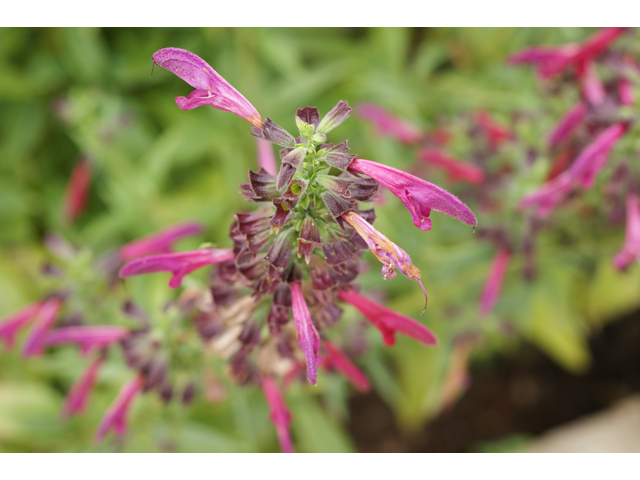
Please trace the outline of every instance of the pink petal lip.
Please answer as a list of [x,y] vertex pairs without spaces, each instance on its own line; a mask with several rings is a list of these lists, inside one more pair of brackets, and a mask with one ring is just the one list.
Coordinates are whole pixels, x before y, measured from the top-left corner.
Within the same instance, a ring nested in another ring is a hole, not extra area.
[[173,243],[179,239],[189,236],[203,233],[204,229],[202,225],[196,222],[188,222],[172,226],[128,243],[121,247],[119,251],[120,258],[125,261],[131,260],[135,258],[147,255],[165,253],[170,253]]
[[232,249],[201,249],[199,250],[165,254],[153,255],[136,259],[123,266],[119,273],[120,277],[126,277],[149,273],[164,272],[171,272],[172,275],[168,285],[172,288],[178,288],[181,284],[183,277],[197,269],[213,264],[229,261],[234,259],[234,255]]
[[407,173],[372,161],[361,159],[354,159],[350,165],[349,170],[365,174],[377,181],[388,189],[403,202],[412,215],[414,225],[424,231],[430,230],[432,221],[428,218],[432,209],[451,216],[468,225],[475,226],[477,222],[476,218],[469,208],[456,197],[445,190],[435,185]]
[[101,421],[96,432],[94,439],[96,443],[101,441],[107,433],[109,429],[113,429],[117,435],[124,435],[127,429],[126,420],[126,416],[129,408],[132,401],[142,388],[144,381],[143,375],[139,374],[134,377],[122,387],[118,395],[106,412]]
[[270,377],[266,377],[262,379],[262,388],[270,410],[270,417],[276,428],[277,435],[283,452],[290,453],[294,452],[293,444],[289,432],[289,425],[291,421],[291,417],[283,398],[275,383],[274,379]]
[[299,283],[290,283],[290,289],[291,293],[294,322],[298,333],[297,337],[298,343],[305,355],[307,366],[307,376],[311,384],[315,386],[317,382],[318,355],[320,342],[319,336],[314,326],[305,300]]
[[384,343],[389,346],[395,345],[395,333],[401,333],[417,340],[426,345],[435,345],[438,343],[436,337],[427,327],[412,319],[387,308],[372,301],[352,290],[340,290],[338,293],[339,298],[352,305],[362,313],[382,334]]

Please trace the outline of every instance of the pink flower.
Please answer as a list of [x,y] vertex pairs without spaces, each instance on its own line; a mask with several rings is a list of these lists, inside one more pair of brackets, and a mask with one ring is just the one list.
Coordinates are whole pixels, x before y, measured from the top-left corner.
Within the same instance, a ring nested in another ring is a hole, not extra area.
[[41,301],[37,301],[30,304],[6,318],[0,324],[0,337],[4,342],[7,348],[12,348],[14,343],[17,332],[31,321],[40,311],[44,303]]
[[625,239],[623,249],[614,256],[613,261],[614,266],[620,270],[624,270],[631,264],[634,259],[640,263],[640,201],[637,195],[632,192],[627,195],[626,206],[626,216],[627,214]]
[[287,409],[286,405],[282,396],[275,383],[274,379],[270,377],[266,377],[262,379],[262,386],[264,394],[270,409],[270,417],[276,428],[277,436],[283,452],[288,453],[293,453],[294,451],[289,431],[289,425],[291,421],[291,416]]
[[68,393],[62,408],[61,415],[64,419],[68,419],[71,415],[83,413],[94,385],[98,373],[104,361],[104,357],[101,355],[91,362],[83,373],[73,385]]
[[352,305],[362,313],[381,333],[385,344],[392,347],[395,343],[395,333],[401,333],[411,337],[426,345],[437,345],[437,340],[434,334],[426,327],[420,323],[412,319],[391,310],[368,299],[352,290],[349,291],[341,290],[338,293],[339,298]]
[[357,390],[364,393],[370,391],[370,384],[364,373],[341,351],[334,345],[325,340],[322,345],[324,353],[323,358],[323,367],[326,369],[333,368],[346,376],[351,382]]
[[311,384],[315,386],[317,382],[317,376],[318,356],[320,341],[319,336],[314,326],[299,283],[289,283],[291,293],[294,322],[297,330],[297,341],[305,355],[307,366],[307,376]]
[[66,189],[63,213],[63,220],[68,223],[72,223],[77,217],[81,213],[85,210],[87,203],[88,196],[92,173],[92,168],[91,164],[88,160],[84,158],[77,162],[73,170]]
[[579,69],[579,74],[582,80],[582,91],[584,96],[591,105],[600,105],[606,100],[606,94],[604,86],[598,76],[593,62],[589,62],[582,65]]
[[433,222],[428,218],[432,209],[439,212],[452,216],[465,224],[473,226],[477,225],[477,221],[470,209],[455,196],[435,185],[404,172],[372,161],[354,158],[349,167],[351,171],[362,173],[374,179],[387,188],[400,199],[410,212],[415,226],[424,231],[430,230]]
[[341,218],[354,228],[367,244],[372,252],[383,265],[382,270],[382,274],[385,280],[394,278],[396,274],[396,268],[409,279],[418,281],[425,295],[425,306],[426,304],[427,295],[421,280],[420,270],[416,267],[412,265],[411,259],[407,253],[395,244],[387,239],[383,234],[378,231],[362,217],[353,211],[349,211],[342,214]]
[[406,144],[412,144],[418,142],[424,137],[419,128],[392,114],[383,108],[373,104],[360,104],[356,109],[357,115],[372,122],[380,134],[394,138],[399,141]]
[[176,102],[180,109],[189,110],[204,105],[211,105],[215,108],[233,113],[245,119],[256,127],[261,129],[262,123],[260,115],[252,104],[202,59],[193,53],[177,48],[166,48],[156,52],[152,57],[155,64],[172,72],[196,89],[186,97],[177,97]]
[[436,148],[427,147],[420,150],[419,158],[428,164],[435,165],[446,170],[448,177],[452,182],[459,181],[468,183],[473,185],[477,185],[483,182],[485,178],[484,171],[479,167],[470,163],[462,161],[448,155]]
[[118,395],[106,412],[99,425],[94,438],[94,442],[101,442],[109,429],[113,429],[117,435],[124,435],[127,429],[126,420],[126,416],[131,403],[134,398],[141,390],[144,383],[144,377],[139,373],[122,387]]
[[606,165],[610,151],[622,135],[626,132],[628,125],[624,123],[616,123],[599,134],[594,141],[585,148],[567,170],[558,176],[544,184],[535,191],[524,197],[519,204],[520,209],[535,205],[538,217],[546,217],[564,198],[568,193],[578,186],[587,189],[592,187],[597,173]]
[[278,175],[278,169],[276,165],[275,157],[271,143],[265,140],[258,138],[256,140],[258,152],[258,165],[262,168],[269,174],[274,175]]
[[181,284],[183,277],[193,271],[208,265],[214,264],[235,259],[232,249],[201,249],[192,251],[146,256],[132,261],[123,266],[119,274],[120,277],[126,277],[149,273],[164,272],[173,272],[168,285],[172,288],[178,288]]
[[475,113],[475,118],[478,125],[488,137],[490,145],[495,148],[499,146],[506,141],[513,138],[511,131],[505,127],[497,123],[489,113],[485,111],[479,111]]
[[55,345],[69,343],[76,344],[80,346],[82,354],[86,355],[95,349],[102,349],[129,336],[130,332],[127,328],[111,325],[103,326],[81,326],[63,327],[51,330],[44,335],[43,342],[46,345]]
[[54,325],[57,319],[58,313],[63,304],[63,300],[57,297],[53,297],[44,302],[39,310],[34,323],[24,343],[22,352],[23,356],[36,356],[42,354],[43,350],[46,345],[45,340],[47,331]]
[[567,140],[587,115],[588,109],[584,102],[580,101],[562,116],[550,132],[548,141],[551,148],[556,147]]
[[159,231],[128,243],[121,247],[119,251],[119,255],[122,260],[126,261],[146,255],[165,253],[171,253],[173,243],[182,238],[193,235],[201,234],[204,230],[201,224],[194,222],[187,222],[185,223],[176,225]]
[[482,318],[492,311],[499,297],[511,255],[507,248],[501,248],[498,251],[491,265],[489,274],[481,295],[479,313]]

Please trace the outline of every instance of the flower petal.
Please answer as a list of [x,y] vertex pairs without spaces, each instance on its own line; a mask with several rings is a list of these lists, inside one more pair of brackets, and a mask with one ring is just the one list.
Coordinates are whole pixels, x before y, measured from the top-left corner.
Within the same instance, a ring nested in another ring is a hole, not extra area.
[[294,322],[298,333],[297,338],[299,344],[305,355],[307,366],[307,376],[311,384],[315,386],[317,382],[318,355],[320,342],[319,336],[314,326],[305,300],[299,283],[291,283],[290,287]]

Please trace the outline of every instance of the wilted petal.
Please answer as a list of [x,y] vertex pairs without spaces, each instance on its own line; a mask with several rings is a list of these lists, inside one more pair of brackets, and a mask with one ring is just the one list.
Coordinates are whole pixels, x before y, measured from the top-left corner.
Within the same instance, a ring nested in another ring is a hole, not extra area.
[[87,205],[88,196],[92,173],[92,167],[90,162],[85,157],[79,161],[75,165],[66,189],[63,214],[63,218],[67,223],[71,223],[76,219],[78,215],[84,211]]
[[469,208],[456,197],[445,190],[435,185],[404,172],[372,161],[360,159],[354,159],[348,169],[362,173],[374,179],[387,188],[402,201],[412,215],[414,225],[424,231],[431,229],[432,221],[428,218],[432,209],[439,212],[452,216],[465,224],[473,226],[477,225],[477,220]]
[[201,224],[194,222],[188,222],[181,224],[175,225],[126,244],[120,248],[119,253],[120,258],[125,261],[131,260],[142,256],[163,253],[170,253],[172,250],[173,243],[182,238],[193,235],[201,234],[204,230]]
[[633,260],[640,262],[640,201],[636,193],[632,193],[627,194],[626,207],[626,226],[625,239],[623,249],[614,256],[613,261],[614,266],[620,270],[624,270],[631,264]]
[[90,364],[70,389],[66,397],[62,408],[61,415],[65,420],[72,415],[82,413],[85,408],[94,385],[98,373],[104,361],[104,357],[101,355]]
[[40,312],[44,302],[38,301],[30,304],[6,318],[0,323],[0,337],[4,342],[7,348],[12,348],[14,343],[16,333]]
[[554,147],[567,140],[584,119],[588,111],[586,104],[581,101],[564,114],[549,134],[549,146]]
[[293,315],[296,328],[298,333],[297,337],[298,343],[303,351],[306,359],[307,367],[307,376],[311,384],[315,386],[317,382],[318,355],[320,342],[319,336],[314,326],[305,300],[299,283],[291,283],[290,285]]
[[62,298],[54,297],[46,301],[41,307],[31,328],[23,346],[22,353],[25,356],[34,356],[42,354],[45,344],[44,340],[46,336],[46,332],[54,325],[57,319],[58,313],[63,304]]
[[124,435],[127,429],[126,418],[131,402],[142,389],[144,381],[144,377],[139,373],[122,387],[118,395],[108,409],[103,417],[94,437],[94,442],[100,442],[104,437],[110,428],[118,435]]
[[208,104],[216,108],[236,114],[248,121],[258,128],[262,126],[261,117],[253,105],[202,59],[193,53],[177,48],[166,48],[156,52],[152,57],[155,64],[172,72],[196,89],[187,97],[177,97],[176,102],[181,109],[187,110]]
[[291,421],[291,416],[287,408],[281,393],[278,389],[273,378],[269,377],[264,377],[261,382],[264,394],[270,410],[270,417],[276,428],[277,437],[284,453],[293,453],[294,451],[289,431],[289,425]]
[[373,104],[360,104],[356,109],[356,114],[362,118],[369,120],[374,124],[378,132],[382,135],[390,136],[403,143],[412,144],[421,140],[424,136],[418,127],[392,114],[383,108]]
[[428,147],[420,150],[420,159],[429,164],[438,166],[446,170],[449,180],[454,181],[462,181],[473,185],[477,185],[483,182],[485,178],[484,171],[479,167],[470,163],[459,160],[446,154],[435,148]]
[[183,277],[193,271],[208,265],[214,264],[235,259],[232,249],[199,249],[201,250],[146,256],[132,261],[123,266],[119,274],[120,277],[126,277],[149,273],[164,272],[170,272],[173,274],[168,285],[172,288],[178,288],[181,284]]
[[485,316],[492,311],[499,297],[511,255],[507,248],[501,248],[497,253],[491,265],[488,277],[483,289],[480,300],[480,308],[479,310],[480,316]]
[[70,343],[79,345],[83,354],[87,354],[94,349],[102,349],[129,336],[130,332],[127,328],[111,325],[106,325],[102,326],[83,326],[61,327],[47,332],[44,337],[43,341],[45,345],[53,345]]
[[272,175],[276,175],[278,171],[276,164],[272,145],[267,141],[257,138],[256,140],[258,152],[258,165],[268,173]]
[[426,327],[420,323],[412,319],[400,314],[372,301],[352,290],[346,291],[341,289],[338,293],[339,298],[352,305],[362,313],[381,333],[385,344],[392,347],[395,343],[395,333],[401,333],[411,337],[426,345],[437,345],[437,340],[434,334]]
[[326,340],[322,345],[324,350],[323,361],[323,367],[326,369],[333,368],[347,377],[358,391],[365,393],[370,390],[370,383],[365,375],[347,356],[334,345]]

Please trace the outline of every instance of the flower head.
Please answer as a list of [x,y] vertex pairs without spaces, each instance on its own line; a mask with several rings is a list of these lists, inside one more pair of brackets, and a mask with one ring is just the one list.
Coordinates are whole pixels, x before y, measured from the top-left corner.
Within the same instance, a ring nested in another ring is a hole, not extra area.
[[86,369],[74,384],[69,391],[62,407],[61,416],[66,419],[72,415],[82,413],[84,410],[88,401],[90,393],[94,385],[100,369],[104,361],[104,355],[99,355],[94,361],[90,363]]
[[122,387],[118,395],[108,409],[103,417],[94,437],[95,442],[100,442],[109,430],[113,429],[117,435],[125,435],[127,426],[126,423],[126,418],[131,402],[141,390],[144,383],[143,375],[139,374],[134,377]]
[[640,200],[636,193],[632,192],[627,195],[626,204],[626,228],[625,239],[623,249],[614,256],[613,263],[617,269],[622,270],[626,269],[634,260],[640,262]]
[[276,386],[275,381],[272,377],[264,377],[261,383],[264,394],[270,410],[270,417],[276,428],[277,436],[283,452],[288,453],[293,453],[294,451],[289,431],[289,425],[291,421],[291,416],[287,408],[281,393]]
[[119,249],[119,255],[122,260],[127,261],[147,255],[166,253],[171,253],[173,243],[182,238],[193,235],[201,234],[204,230],[201,224],[194,222],[186,222],[162,230],[133,241],[126,244]]
[[317,382],[318,355],[320,343],[319,336],[313,324],[309,310],[303,295],[301,286],[298,282],[290,284],[291,300],[294,320],[297,331],[297,339],[299,344],[305,355],[307,366],[307,376],[311,384],[315,386]]
[[233,251],[229,249],[201,249],[199,250],[166,254],[153,255],[139,258],[130,262],[123,266],[119,273],[120,277],[126,277],[149,273],[164,272],[171,272],[172,276],[169,282],[170,288],[178,288],[181,284],[183,277],[191,272],[205,266],[234,259]]
[[412,215],[414,225],[422,230],[426,231],[431,229],[432,221],[428,218],[432,210],[447,214],[468,225],[475,226],[478,222],[470,209],[456,197],[445,190],[435,185],[404,172],[372,161],[360,159],[354,159],[350,164],[349,169],[369,176],[387,188],[402,201]]
[[245,119],[259,129],[262,125],[261,116],[249,101],[233,87],[209,65],[198,56],[188,51],[177,48],[166,48],[156,52],[152,57],[155,64],[172,72],[196,89],[186,97],[177,97],[176,102],[182,110],[189,110],[204,105],[211,105],[218,109],[231,112]]

